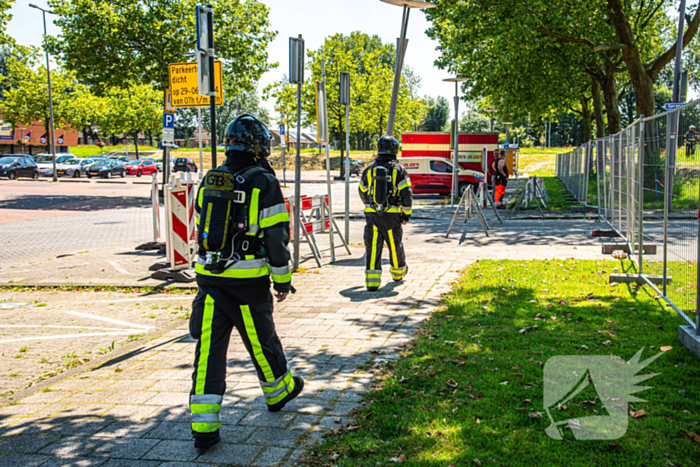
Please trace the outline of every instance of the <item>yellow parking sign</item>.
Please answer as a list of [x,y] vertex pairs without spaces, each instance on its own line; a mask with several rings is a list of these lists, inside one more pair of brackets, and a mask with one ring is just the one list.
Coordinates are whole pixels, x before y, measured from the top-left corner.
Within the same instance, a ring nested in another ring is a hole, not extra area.
[[[171,104],[173,108],[204,107],[211,105],[209,97],[200,95],[198,85],[198,70],[196,61],[191,63],[178,63],[169,65],[169,76],[171,95]],[[215,75],[216,105],[220,106],[224,104],[223,91],[223,73],[221,61],[215,61]]]

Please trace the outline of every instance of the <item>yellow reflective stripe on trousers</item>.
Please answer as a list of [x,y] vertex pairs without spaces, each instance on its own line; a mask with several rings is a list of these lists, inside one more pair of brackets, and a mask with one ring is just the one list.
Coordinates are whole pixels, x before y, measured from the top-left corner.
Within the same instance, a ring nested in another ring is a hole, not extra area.
[[252,192],[249,215],[249,226],[250,230],[247,235],[254,236],[257,232],[258,228],[252,228],[258,225],[259,213],[259,199],[260,189],[254,188]]
[[247,336],[250,342],[256,360],[264,375],[267,382],[272,382],[275,380],[273,372],[264,355],[261,344],[258,338],[254,322],[248,305],[242,305],[241,309]]
[[205,299],[204,313],[203,313],[201,334],[200,339],[200,355],[198,363],[196,380],[195,395],[204,395],[205,384],[208,366],[208,362],[211,346],[211,339],[212,325],[215,303],[213,297],[207,295]]
[[370,263],[371,267],[376,267],[377,251],[378,247],[377,242],[378,244],[378,230],[376,226],[373,226],[373,234],[371,256],[371,261]]
[[391,253],[392,263],[394,267],[398,268],[398,260],[396,248],[394,240],[393,231],[389,229],[388,234],[389,240]]

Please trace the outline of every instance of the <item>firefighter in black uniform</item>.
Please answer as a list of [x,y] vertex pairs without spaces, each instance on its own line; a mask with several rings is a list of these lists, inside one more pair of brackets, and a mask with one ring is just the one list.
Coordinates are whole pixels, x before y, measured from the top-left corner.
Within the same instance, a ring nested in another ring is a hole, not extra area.
[[497,208],[503,208],[503,199],[505,195],[509,176],[506,159],[506,151],[502,150],[496,153],[496,160],[492,163],[491,171],[495,188],[495,204]]
[[396,158],[399,150],[399,142],[394,138],[385,134],[377,143],[378,157],[363,173],[359,187],[360,197],[366,206],[365,211],[366,223],[364,237],[366,248],[366,263],[365,280],[368,291],[376,291],[381,285],[381,260],[383,247],[386,242],[390,252],[390,272],[394,281],[401,281],[409,273],[402,241],[403,232],[402,225],[407,225],[412,213],[412,190],[410,178]]
[[[269,412],[277,412],[302,391],[305,382],[299,377],[294,377],[289,369],[273,320],[273,297],[270,289],[271,281],[278,301],[284,300],[292,289],[289,248],[289,217],[278,181],[269,171],[258,164],[270,155],[270,132],[260,121],[249,115],[241,115],[228,126],[226,137],[226,160],[223,166],[208,172],[198,193],[196,210],[201,213],[198,237],[199,250],[195,269],[199,291],[194,301],[190,324],[190,335],[197,340],[190,404],[192,415],[191,426],[196,448],[205,449],[218,442],[221,423],[220,411],[226,385],[227,350],[232,329],[236,328],[254,364]],[[214,246],[218,240],[220,247]]]

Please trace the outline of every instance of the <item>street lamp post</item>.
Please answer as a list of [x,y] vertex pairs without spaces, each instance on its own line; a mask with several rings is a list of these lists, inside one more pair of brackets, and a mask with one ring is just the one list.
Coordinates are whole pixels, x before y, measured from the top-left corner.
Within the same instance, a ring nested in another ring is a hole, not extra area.
[[382,2],[403,7],[403,14],[401,30],[401,35],[397,43],[397,51],[395,67],[395,73],[390,108],[387,125],[387,135],[393,136],[394,131],[396,114],[401,75],[402,68],[407,46],[407,41],[406,36],[410,11],[411,8],[427,9],[436,7],[438,5],[416,0],[381,0]]
[[453,139],[454,149],[453,163],[452,192],[451,201],[453,207],[459,192],[459,178],[458,180],[459,172],[459,83],[468,80],[465,78],[454,77],[456,78],[449,78],[442,80],[446,82],[454,82],[455,84],[454,111],[455,109],[455,122]]
[[490,114],[490,120],[489,124],[490,124],[489,128],[489,132],[492,133],[494,132],[494,117],[493,115],[499,111],[494,109],[490,109],[488,110],[484,110],[484,112]]
[[[47,74],[47,78],[49,102],[50,122],[50,132],[49,136],[50,140],[50,146],[53,162],[53,181],[57,182],[57,175],[56,158],[54,134],[54,116],[52,98],[51,80],[50,71],[50,66],[48,50],[44,44],[46,54]],[[29,6],[42,11],[44,30],[44,42],[47,36],[46,13],[55,14],[52,10],[47,10],[40,7],[35,4],[29,4]]]

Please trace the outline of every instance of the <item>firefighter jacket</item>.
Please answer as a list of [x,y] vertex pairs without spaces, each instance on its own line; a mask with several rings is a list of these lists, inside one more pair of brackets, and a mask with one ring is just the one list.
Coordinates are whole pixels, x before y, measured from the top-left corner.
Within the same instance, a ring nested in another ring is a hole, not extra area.
[[696,131],[688,131],[685,135],[685,139],[686,143],[698,143],[700,140],[700,134]]
[[390,214],[398,214],[407,219],[412,215],[412,187],[410,178],[405,170],[395,157],[381,155],[363,172],[359,187],[359,193],[362,201],[366,206],[364,212],[367,214],[378,214],[378,207],[373,204],[373,198],[371,194],[373,187],[373,180],[374,168],[378,166],[386,167],[391,177],[391,181],[389,189],[388,206],[382,212]]
[[[239,209],[247,209],[248,229],[235,235],[232,244],[222,251],[222,257],[227,260],[225,269],[218,274],[205,269],[206,259],[206,252],[200,247],[195,268],[198,284],[209,286],[229,286],[246,287],[252,297],[264,297],[269,295],[270,281],[271,276],[276,292],[289,293],[291,289],[290,253],[288,248],[290,219],[278,181],[271,173],[259,170],[245,180],[244,190],[246,194],[246,201]],[[227,165],[235,174],[255,164],[252,159],[235,158],[231,164],[227,160]],[[200,213],[204,191],[200,187],[197,198],[196,210]]]

